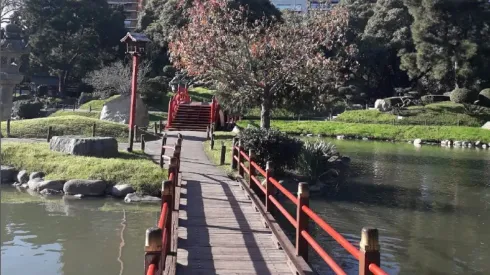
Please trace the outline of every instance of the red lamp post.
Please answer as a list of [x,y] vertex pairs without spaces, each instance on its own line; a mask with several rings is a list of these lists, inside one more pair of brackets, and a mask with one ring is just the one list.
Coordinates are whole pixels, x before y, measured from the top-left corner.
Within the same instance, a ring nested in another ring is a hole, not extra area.
[[129,122],[129,146],[127,150],[131,152],[133,149],[134,138],[136,133],[134,133],[135,127],[135,122],[137,85],[138,71],[139,57],[145,52],[145,48],[146,44],[150,41],[145,34],[128,32],[125,37],[121,39],[121,42],[126,43],[127,47],[126,53],[131,54],[133,61],[131,89],[130,115]]

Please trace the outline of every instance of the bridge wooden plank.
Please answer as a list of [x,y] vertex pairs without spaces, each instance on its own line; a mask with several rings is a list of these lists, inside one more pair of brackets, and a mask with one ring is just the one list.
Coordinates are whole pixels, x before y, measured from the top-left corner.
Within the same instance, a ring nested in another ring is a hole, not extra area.
[[181,170],[182,176],[179,220],[177,233],[178,241],[176,274],[293,274],[287,263],[288,258],[285,252],[276,248],[270,229],[265,228],[260,213],[256,212],[250,199],[245,195],[238,182],[228,179],[224,172],[212,165],[204,154],[200,140],[194,136],[190,140],[185,139],[185,132],[182,149]]

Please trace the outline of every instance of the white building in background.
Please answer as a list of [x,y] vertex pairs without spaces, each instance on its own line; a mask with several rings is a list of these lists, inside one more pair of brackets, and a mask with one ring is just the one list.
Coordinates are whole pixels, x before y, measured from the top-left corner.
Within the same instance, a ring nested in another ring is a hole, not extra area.
[[327,10],[331,9],[334,5],[338,4],[340,0],[271,0],[271,3],[275,5],[277,9],[281,10],[289,10],[299,12],[306,12],[309,10]]
[[126,17],[125,21],[124,22],[125,26],[129,31],[133,31],[137,26],[138,20],[138,15],[139,13],[142,9],[144,3],[143,0],[108,0],[108,4],[111,6],[123,6]]

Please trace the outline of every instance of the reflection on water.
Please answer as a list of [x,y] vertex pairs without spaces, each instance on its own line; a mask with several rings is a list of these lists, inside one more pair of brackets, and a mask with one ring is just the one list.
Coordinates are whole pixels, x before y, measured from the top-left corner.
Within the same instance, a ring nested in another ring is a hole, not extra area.
[[147,228],[153,226],[156,220],[158,207],[154,206],[142,208],[122,204],[116,201],[103,199],[75,200],[52,199],[48,200],[36,198],[12,188],[2,187],[1,222],[1,274],[9,275],[22,274],[50,275],[61,274],[71,275],[94,274],[120,274],[121,264],[117,261],[121,242],[122,219],[125,213],[126,219],[126,226],[123,233],[125,244],[122,250],[122,260],[124,264],[123,274],[138,274],[142,272],[144,233]]
[[[379,228],[382,252],[382,267],[391,274],[490,274],[490,150],[452,149],[433,147],[416,148],[412,145],[369,142],[335,141],[341,153],[352,157],[352,174],[348,184],[338,193],[314,198],[310,206],[319,213],[351,242],[358,245],[362,226],[374,226]],[[315,236],[351,275],[357,272],[357,262],[330,238],[314,228]],[[311,251],[312,261],[319,270],[328,271],[316,255],[315,251]]]

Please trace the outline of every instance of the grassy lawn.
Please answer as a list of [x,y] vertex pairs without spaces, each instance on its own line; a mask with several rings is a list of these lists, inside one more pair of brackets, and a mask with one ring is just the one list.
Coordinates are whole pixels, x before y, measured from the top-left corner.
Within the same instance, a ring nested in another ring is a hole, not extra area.
[[74,179],[101,179],[114,184],[122,182],[130,184],[138,191],[143,193],[157,195],[161,187],[161,183],[167,176],[167,172],[154,163],[144,153],[134,153],[120,152],[119,158],[101,158],[74,156],[50,151],[48,143],[27,143],[7,142],[2,145],[2,164],[10,165],[18,169],[25,169],[29,172],[38,171],[42,171],[46,173],[46,179],[61,179],[65,180]]
[[485,122],[490,120],[490,108],[480,107],[481,113],[477,114],[468,114],[462,104],[457,104],[450,102],[442,102],[425,105],[427,106],[413,106],[399,112],[402,117],[403,115],[403,119],[397,119],[398,116],[390,113],[384,113],[377,110],[363,110],[347,111],[341,114],[337,117],[336,121],[352,123],[369,123],[384,124],[407,125],[433,125],[460,126],[481,127]]
[[206,102],[210,102],[215,92],[216,91],[212,90],[202,87],[197,87],[189,89],[189,94],[193,102],[201,102],[205,101]]
[[[99,136],[114,137],[121,141],[126,141],[128,136],[128,129],[126,125],[112,122],[102,121],[92,118],[75,115],[70,116],[59,116],[43,118],[20,120],[11,122],[11,137],[16,138],[46,138],[47,136],[48,127],[52,125],[53,135],[70,135],[91,136],[93,124],[96,123],[96,135]],[[6,133],[6,124],[2,122],[2,133]]]
[[226,147],[225,164],[219,167],[225,170],[228,174],[232,174],[232,170],[230,166],[231,164],[231,152],[232,138],[236,135],[230,132],[215,132],[215,140],[214,149],[210,149],[210,140],[205,141],[203,144],[205,152],[213,164],[219,165],[220,161],[221,153],[221,143],[223,142]]
[[[289,121],[273,120],[271,124],[272,127],[291,134],[305,134],[309,133],[313,134],[332,135],[346,135],[395,140],[397,141],[410,140],[418,138],[425,140],[442,140],[446,139],[475,141],[490,142],[490,130],[472,127],[444,126],[425,126],[403,125],[376,124],[332,122],[326,121]],[[246,127],[248,124],[259,127],[261,121],[255,120],[242,120],[237,124],[242,127]]]
[[51,117],[55,117],[74,116],[81,116],[90,118],[99,119],[100,115],[100,112],[96,111],[88,112],[75,112],[67,110],[59,110],[49,116]]
[[101,111],[105,103],[114,99],[120,96],[121,95],[115,95],[113,96],[103,100],[99,99],[95,100],[92,100],[83,104],[78,108],[87,110],[91,107],[92,110]]

